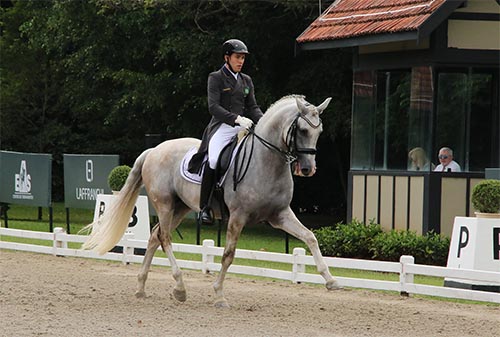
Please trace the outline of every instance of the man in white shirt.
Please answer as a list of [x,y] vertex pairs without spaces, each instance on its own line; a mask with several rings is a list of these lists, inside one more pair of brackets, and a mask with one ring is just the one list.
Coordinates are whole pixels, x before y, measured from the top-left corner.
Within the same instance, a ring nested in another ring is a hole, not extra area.
[[461,168],[460,165],[453,160],[453,150],[447,147],[444,147],[440,149],[438,156],[440,164],[433,170],[436,172],[461,172]]

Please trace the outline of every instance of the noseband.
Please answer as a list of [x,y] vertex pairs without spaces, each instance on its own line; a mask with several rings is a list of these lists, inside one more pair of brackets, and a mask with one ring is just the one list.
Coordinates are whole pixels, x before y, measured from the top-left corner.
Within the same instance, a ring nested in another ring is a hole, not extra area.
[[313,129],[317,129],[322,123],[322,121],[319,117],[319,121],[317,125],[313,124],[311,120],[309,120],[305,115],[299,114],[294,120],[287,133],[286,142],[285,142],[289,151],[293,154],[296,160],[297,154],[304,154],[315,155],[317,151],[316,148],[303,148],[297,147],[297,127],[298,119],[301,118],[307,122]]

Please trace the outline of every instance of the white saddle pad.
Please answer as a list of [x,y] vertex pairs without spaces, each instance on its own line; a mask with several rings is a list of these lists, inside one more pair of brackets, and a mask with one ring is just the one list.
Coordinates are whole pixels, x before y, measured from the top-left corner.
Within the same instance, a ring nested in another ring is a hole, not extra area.
[[[204,164],[200,173],[201,174],[194,173],[194,174],[188,171],[188,166],[191,159],[193,155],[197,153],[198,149],[197,147],[194,147],[187,151],[187,152],[183,158],[180,165],[180,173],[183,178],[190,182],[197,184],[201,184],[204,168]],[[230,166],[232,165],[235,158],[236,153],[241,144],[240,141],[234,149],[231,157],[231,161]],[[220,182],[221,184],[226,179],[227,171],[222,178]],[[206,154],[204,161],[208,160],[207,156]]]
[[198,147],[193,147],[186,153],[181,162],[180,169],[181,176],[188,181],[193,182],[191,183],[201,184],[204,167],[204,164],[203,166],[200,174],[188,172],[188,166],[191,159],[194,154],[198,152]]

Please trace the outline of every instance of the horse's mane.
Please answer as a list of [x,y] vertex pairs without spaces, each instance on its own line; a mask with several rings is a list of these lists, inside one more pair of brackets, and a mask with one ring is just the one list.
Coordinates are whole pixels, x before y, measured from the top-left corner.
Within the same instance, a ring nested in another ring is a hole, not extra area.
[[273,107],[274,108],[279,104],[286,100],[290,100],[291,99],[295,100],[297,98],[304,100],[305,98],[305,96],[304,95],[294,94],[289,94],[291,95],[287,95],[281,98],[277,101],[270,105],[266,112],[266,114],[273,111]]

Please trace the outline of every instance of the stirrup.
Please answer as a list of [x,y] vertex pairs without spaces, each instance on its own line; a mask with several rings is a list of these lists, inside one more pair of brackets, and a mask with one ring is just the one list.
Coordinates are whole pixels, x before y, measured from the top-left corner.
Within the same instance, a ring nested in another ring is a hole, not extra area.
[[204,207],[199,213],[198,218],[198,222],[199,220],[201,224],[210,226],[214,224],[212,213],[210,208],[208,207]]

